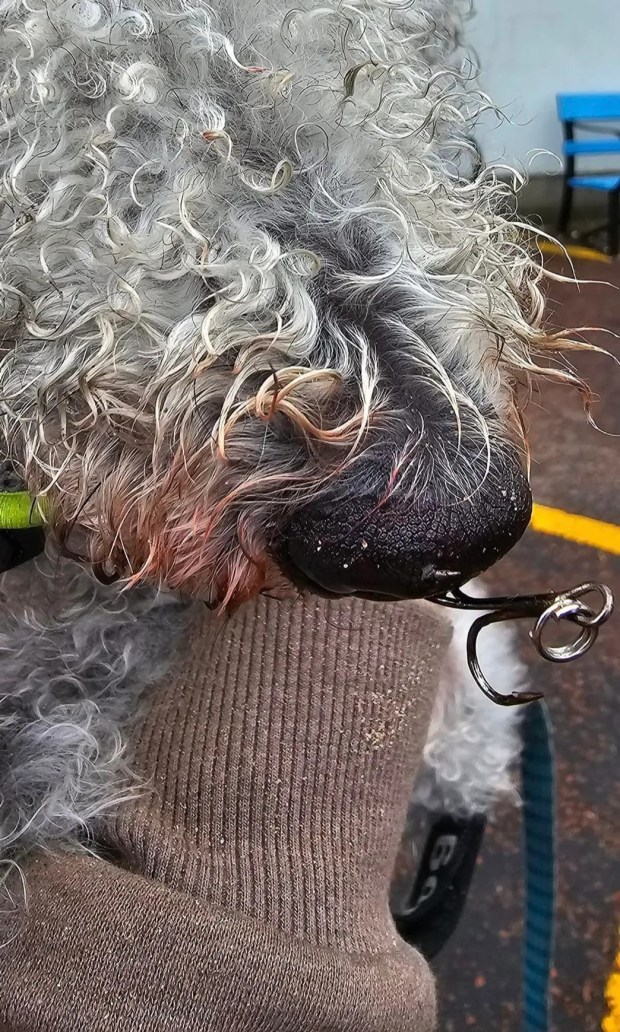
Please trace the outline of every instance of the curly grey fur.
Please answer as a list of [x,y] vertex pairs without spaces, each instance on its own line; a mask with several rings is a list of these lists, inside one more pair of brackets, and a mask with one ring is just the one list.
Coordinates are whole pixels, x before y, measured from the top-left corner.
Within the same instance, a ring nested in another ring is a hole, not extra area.
[[138,590],[130,597],[98,584],[90,574],[67,561],[49,557],[38,562],[36,573],[30,564],[5,575],[2,580],[2,627],[0,643],[0,857],[18,857],[36,847],[50,843],[88,842],[89,822],[138,788],[128,766],[125,735],[137,710],[142,689],[160,675],[175,656],[174,648],[187,608],[173,596]]
[[[453,638],[445,659],[440,689],[435,705],[415,794],[416,803],[427,810],[446,812],[459,816],[467,816],[474,813],[490,813],[500,800],[517,803],[518,795],[514,780],[515,768],[522,746],[520,731],[521,715],[518,708],[503,708],[490,701],[481,691],[470,672],[465,661],[467,637],[471,624],[479,614],[450,610],[447,614],[453,625]],[[528,683],[527,671],[516,654],[513,630],[503,623],[486,628],[480,638],[477,652],[482,668],[492,684],[503,694],[524,690]],[[483,598],[488,594],[481,582],[472,582],[466,586],[467,594]]]
[[132,582],[151,581],[229,604],[279,580],[268,555],[279,526],[310,496],[329,491],[337,478],[380,477],[393,467],[392,493],[420,497],[430,486],[437,501],[458,501],[476,491],[493,469],[493,456],[516,432],[515,374],[535,373],[540,349],[559,344],[545,339],[539,269],[507,211],[511,191],[490,168],[471,180],[462,172],[473,152],[470,137],[477,113],[489,103],[473,88],[470,62],[457,44],[465,4],[459,0],[302,0],[229,0],[209,6],[201,0],[46,0],[34,8],[20,0],[4,0],[0,8],[2,210],[0,214],[0,323],[8,347],[0,366],[0,427],[9,455],[33,492],[48,496],[51,526],[62,541],[78,530],[88,559]]

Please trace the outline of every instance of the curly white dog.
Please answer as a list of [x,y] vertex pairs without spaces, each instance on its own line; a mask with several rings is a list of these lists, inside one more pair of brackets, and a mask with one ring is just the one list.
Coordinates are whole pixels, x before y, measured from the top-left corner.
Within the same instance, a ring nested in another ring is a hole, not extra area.
[[[91,819],[130,789],[122,738],[141,690],[161,672],[191,596],[227,611],[262,591],[283,594],[297,590],[388,599],[429,597],[478,575],[517,540],[530,517],[518,391],[534,375],[575,379],[551,357],[567,342],[545,333],[541,273],[513,216],[513,190],[479,162],[472,135],[477,113],[486,106],[459,38],[465,6],[459,0],[212,0],[2,0],[1,10],[0,423],[6,459],[30,492],[46,501],[49,558],[5,575],[0,706],[0,843],[6,857],[19,859],[36,844],[78,841]],[[428,806],[477,811],[510,786],[507,767],[519,744],[513,720],[496,713],[451,661],[433,725],[419,797]],[[497,660],[506,679],[523,677],[511,658]]]

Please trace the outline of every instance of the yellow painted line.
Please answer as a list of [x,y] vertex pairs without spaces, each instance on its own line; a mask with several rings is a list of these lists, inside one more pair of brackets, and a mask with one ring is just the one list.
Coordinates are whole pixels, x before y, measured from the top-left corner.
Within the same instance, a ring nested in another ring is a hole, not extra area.
[[582,259],[611,264],[614,260],[608,255],[595,249],[580,245],[569,244],[562,246],[558,244],[554,244],[546,240],[538,240],[538,247],[543,254],[555,256],[563,256],[567,253],[569,257],[576,259]]
[[532,529],[538,532],[562,538],[580,544],[599,549],[615,555],[620,555],[620,527],[615,525],[584,516],[566,512],[562,510],[539,504],[534,504],[531,525]]
[[605,988],[606,1013],[601,1025],[602,1032],[620,1032],[620,950],[616,956],[614,969],[610,975]]

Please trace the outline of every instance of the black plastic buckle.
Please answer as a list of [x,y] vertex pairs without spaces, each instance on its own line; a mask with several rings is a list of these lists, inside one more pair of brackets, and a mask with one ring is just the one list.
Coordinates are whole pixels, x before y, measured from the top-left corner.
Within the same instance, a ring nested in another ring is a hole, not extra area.
[[429,960],[439,952],[456,928],[463,912],[486,825],[486,818],[483,814],[461,819],[443,814],[435,820],[430,828],[414,884],[403,908],[392,914],[398,932],[405,941],[419,950]]

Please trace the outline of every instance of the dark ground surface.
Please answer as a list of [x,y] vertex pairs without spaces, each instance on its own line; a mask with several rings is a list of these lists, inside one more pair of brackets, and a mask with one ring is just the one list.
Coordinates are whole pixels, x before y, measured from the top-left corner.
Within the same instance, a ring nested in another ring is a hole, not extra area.
[[[620,894],[620,796],[618,792],[618,762],[620,735],[620,609],[603,630],[592,653],[568,666],[553,666],[538,659],[524,631],[521,646],[535,687],[545,692],[555,727],[558,781],[559,865],[559,914],[554,984],[554,1032],[597,1032],[604,1012],[604,987],[616,953]],[[441,1004],[440,1032],[460,1032],[471,1028],[489,1032],[517,1032],[520,1028],[520,961],[522,922],[522,870],[519,815],[513,811],[499,818],[488,833],[462,924],[435,963]],[[534,400],[528,410],[531,433],[534,496],[538,502],[613,523],[620,523],[620,441],[588,428],[572,391],[553,387]],[[620,557],[528,531],[524,540],[487,578],[498,593],[568,587],[593,578],[610,584],[620,602]],[[617,286],[552,285],[554,323],[565,326],[602,325],[620,334],[620,267],[581,261],[575,268],[580,278],[613,280]],[[609,433],[620,433],[620,370],[608,357],[584,356],[576,363],[601,399],[594,410],[597,423]],[[589,333],[589,339],[620,357],[620,339]],[[558,260],[548,261],[550,267],[559,270]]]

